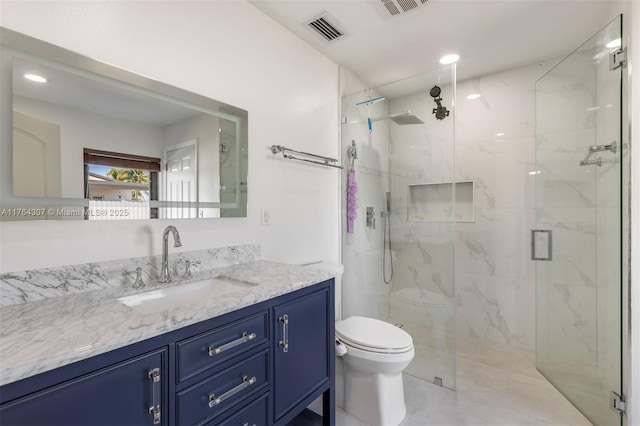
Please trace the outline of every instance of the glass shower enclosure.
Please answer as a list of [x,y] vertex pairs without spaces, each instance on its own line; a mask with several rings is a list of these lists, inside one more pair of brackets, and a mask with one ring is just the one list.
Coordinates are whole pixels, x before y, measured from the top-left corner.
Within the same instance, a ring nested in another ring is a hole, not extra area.
[[[343,175],[342,215],[343,219],[342,255],[345,271],[343,278],[343,318],[358,315],[381,319],[402,328],[412,336],[416,354],[406,373],[449,388],[455,388],[455,349],[454,248],[456,215],[464,214],[465,196],[469,192],[465,185],[454,183],[455,159],[454,128],[455,64],[416,76],[342,97],[341,109],[342,123],[341,135],[342,161],[346,166]],[[357,187],[354,224],[347,224],[347,186],[350,171]]]
[[532,259],[536,261],[536,362],[538,370],[590,420],[597,425],[621,423],[620,413],[609,408],[611,392],[622,394],[622,174],[624,146],[622,141],[621,106],[622,68],[616,65],[615,52],[620,48],[623,18],[619,17],[598,33],[539,80],[536,85],[536,228],[532,232]]

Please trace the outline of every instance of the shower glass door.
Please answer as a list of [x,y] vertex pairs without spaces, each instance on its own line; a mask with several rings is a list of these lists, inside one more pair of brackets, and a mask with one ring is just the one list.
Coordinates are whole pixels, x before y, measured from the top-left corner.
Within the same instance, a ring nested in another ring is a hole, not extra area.
[[[455,303],[454,274],[457,204],[469,205],[468,199],[458,200],[459,188],[455,183],[454,105],[456,85],[455,65],[449,65],[418,75],[342,97],[342,163],[348,165],[343,173],[342,222],[343,231],[342,258],[345,269],[342,285],[342,318],[357,315],[377,318],[398,326],[411,335],[415,350],[415,356],[405,373],[451,389],[455,388]],[[349,182],[357,184],[355,199],[355,217],[350,225],[347,220]]]
[[623,20],[620,16],[536,82],[536,167],[534,171],[536,182],[536,228],[532,232],[532,259],[536,261],[536,361],[538,370],[580,410],[594,425],[619,424],[621,416],[609,408],[610,391],[622,394],[622,306],[621,205],[622,183],[621,95],[622,73],[621,68],[610,70],[610,53],[620,47]]

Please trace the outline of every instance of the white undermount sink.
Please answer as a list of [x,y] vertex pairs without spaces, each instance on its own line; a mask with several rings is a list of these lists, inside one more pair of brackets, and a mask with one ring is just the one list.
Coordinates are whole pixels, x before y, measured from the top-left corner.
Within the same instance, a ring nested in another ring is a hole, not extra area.
[[134,295],[122,297],[116,300],[131,308],[142,313],[153,313],[178,307],[191,304],[209,298],[215,298],[221,295],[231,293],[257,285],[224,276],[218,276],[218,277],[206,279],[179,285],[175,285]]

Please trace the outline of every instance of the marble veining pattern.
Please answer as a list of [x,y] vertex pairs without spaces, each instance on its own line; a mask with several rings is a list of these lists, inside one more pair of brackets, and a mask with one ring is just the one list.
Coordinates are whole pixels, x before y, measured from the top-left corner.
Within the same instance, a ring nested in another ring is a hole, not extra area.
[[144,313],[123,304],[116,298],[163,288],[168,284],[147,285],[143,290],[135,290],[128,286],[118,286],[95,291],[90,291],[6,306],[0,309],[0,386],[15,381],[159,335],[288,293],[331,278],[330,273],[309,267],[294,266],[265,261],[254,261],[224,267],[211,269],[197,273],[192,281],[223,274],[236,280],[255,283],[251,286],[239,286],[238,290],[221,294],[212,294],[212,298],[202,298],[187,305],[176,306],[152,313]]
[[[142,270],[143,281],[147,283],[156,280],[160,274],[161,256],[145,257],[104,262],[7,273],[0,275],[0,307],[39,300],[126,285],[132,283],[132,278],[123,276],[122,271],[133,271],[140,266]],[[204,270],[253,261],[260,258],[260,247],[256,243],[247,245],[227,247],[169,254],[169,263],[174,267],[178,261],[193,263],[193,271]],[[198,266],[197,261],[201,262]]]
[[[530,261],[530,230],[534,228],[535,218],[536,141],[535,116],[535,81],[554,65],[556,61],[547,61],[498,73],[459,83],[457,89],[459,100],[456,105],[456,180],[475,180],[475,223],[456,223],[456,332],[460,337],[469,336],[483,340],[531,350],[535,349],[535,317],[533,300],[535,300],[534,263]],[[469,93],[480,93],[481,97],[475,101],[465,99]],[[555,144],[555,138],[544,143]],[[579,155],[573,151],[566,155]]]

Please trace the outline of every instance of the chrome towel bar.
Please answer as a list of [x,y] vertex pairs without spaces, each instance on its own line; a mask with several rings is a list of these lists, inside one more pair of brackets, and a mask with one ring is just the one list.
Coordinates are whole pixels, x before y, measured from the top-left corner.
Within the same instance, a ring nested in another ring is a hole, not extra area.
[[[311,163],[341,169],[344,167],[332,163],[336,163],[339,161],[336,159],[319,155],[291,149],[285,147],[280,145],[273,145],[268,147],[274,155],[279,153],[283,153],[283,158]],[[293,153],[304,156],[311,158],[301,158],[293,155],[290,153]]]

